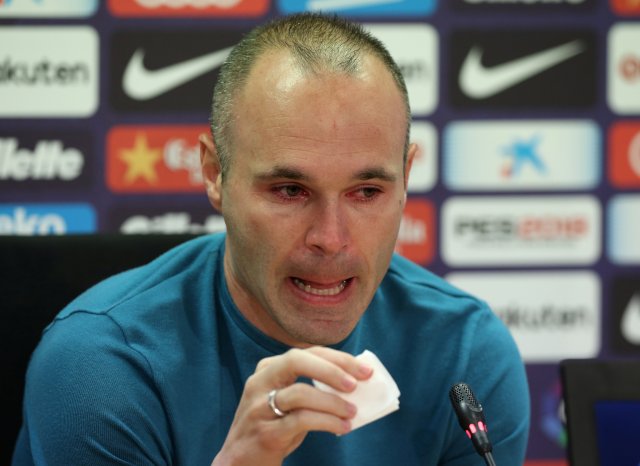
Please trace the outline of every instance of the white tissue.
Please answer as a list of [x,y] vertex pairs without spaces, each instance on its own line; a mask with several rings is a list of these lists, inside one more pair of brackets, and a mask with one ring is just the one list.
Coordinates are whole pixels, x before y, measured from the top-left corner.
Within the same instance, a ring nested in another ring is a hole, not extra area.
[[387,370],[374,353],[368,350],[355,357],[373,367],[373,375],[365,381],[358,381],[355,391],[348,393],[340,392],[319,381],[313,380],[313,384],[320,390],[336,394],[342,398],[356,405],[358,414],[351,420],[353,430],[383,417],[399,409],[399,400],[400,392],[395,382]]

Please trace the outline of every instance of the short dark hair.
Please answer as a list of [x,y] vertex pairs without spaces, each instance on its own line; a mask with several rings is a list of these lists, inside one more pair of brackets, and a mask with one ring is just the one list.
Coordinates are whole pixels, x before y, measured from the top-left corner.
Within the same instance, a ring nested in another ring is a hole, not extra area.
[[318,73],[325,71],[355,75],[359,73],[362,60],[367,54],[379,58],[391,74],[404,100],[406,108],[407,134],[405,139],[404,158],[406,160],[409,141],[409,128],[411,117],[407,89],[400,69],[380,40],[374,37],[360,25],[335,16],[327,16],[316,13],[303,13],[273,20],[250,31],[233,49],[222,67],[214,90],[211,117],[211,129],[218,154],[223,180],[230,166],[231,126],[234,120],[233,109],[236,97],[245,84],[252,68],[260,56],[270,50],[286,50],[290,52],[295,62],[303,72]]

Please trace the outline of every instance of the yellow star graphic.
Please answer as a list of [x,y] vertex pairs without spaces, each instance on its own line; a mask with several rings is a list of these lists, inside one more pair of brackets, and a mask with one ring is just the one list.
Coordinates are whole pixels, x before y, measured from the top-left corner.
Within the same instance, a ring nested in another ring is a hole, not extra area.
[[161,151],[158,149],[153,149],[149,147],[146,137],[142,134],[137,134],[133,148],[121,150],[119,157],[127,166],[124,179],[125,183],[130,184],[139,178],[142,178],[152,185],[157,181],[157,174],[155,168],[155,164],[161,159]]

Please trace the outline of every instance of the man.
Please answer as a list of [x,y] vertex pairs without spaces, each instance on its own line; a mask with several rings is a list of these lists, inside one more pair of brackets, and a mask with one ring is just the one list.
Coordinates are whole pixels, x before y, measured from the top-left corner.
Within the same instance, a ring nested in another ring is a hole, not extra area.
[[[528,392],[523,366],[509,333],[486,305],[456,289],[412,263],[393,254],[406,196],[407,180],[416,148],[408,143],[410,115],[406,90],[400,71],[381,44],[351,23],[313,14],[285,18],[252,31],[232,52],[215,88],[212,118],[213,137],[201,136],[201,157],[209,200],[224,216],[228,233],[187,242],[144,267],[110,278],[72,302],[46,331],[29,367],[25,398],[25,418],[13,464],[258,465],[438,465],[457,466],[483,463],[458,425],[448,401],[449,386],[463,379],[472,386],[487,411],[497,465],[522,465],[528,430]],[[400,411],[351,432],[356,407],[338,395],[318,390],[308,379],[316,379],[345,394],[372,376],[372,368],[354,357],[367,348],[377,355],[400,387]]]

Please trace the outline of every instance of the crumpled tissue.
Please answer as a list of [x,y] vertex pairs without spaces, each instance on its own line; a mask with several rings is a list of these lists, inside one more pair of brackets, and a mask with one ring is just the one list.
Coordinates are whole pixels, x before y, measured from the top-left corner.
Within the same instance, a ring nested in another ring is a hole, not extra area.
[[335,394],[356,405],[358,414],[351,420],[352,430],[353,430],[379,419],[399,409],[399,401],[400,391],[392,377],[376,355],[368,350],[355,357],[373,368],[372,376],[368,379],[357,383],[355,390],[349,393],[340,392],[319,381],[313,380],[313,383],[318,389]]

